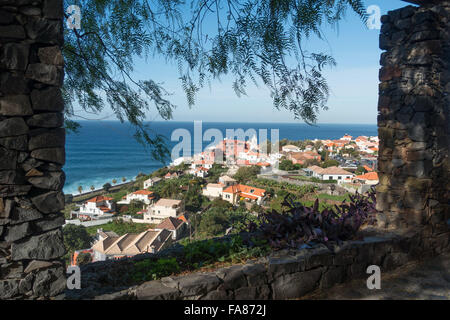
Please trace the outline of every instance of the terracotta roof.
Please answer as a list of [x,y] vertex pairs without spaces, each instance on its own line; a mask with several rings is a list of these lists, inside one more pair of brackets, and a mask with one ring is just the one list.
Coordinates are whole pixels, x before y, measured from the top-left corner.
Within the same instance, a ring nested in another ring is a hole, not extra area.
[[97,196],[93,198],[92,198],[86,201],[89,202],[95,202],[110,201],[114,199],[110,197],[101,196]]
[[361,175],[355,176],[355,179],[368,180],[379,180],[377,172],[368,172],[368,173]]
[[323,171],[320,172],[321,175],[329,174],[327,175],[340,175],[338,174],[345,175],[351,175],[353,174],[341,168],[334,166],[329,167],[321,170]]
[[142,195],[152,195],[153,193],[152,191],[144,190],[140,190],[133,192],[133,194]]
[[234,194],[239,193],[243,196],[248,195],[253,195],[259,197],[263,197],[266,191],[266,190],[250,186],[239,184],[231,186],[230,186],[226,188],[223,192],[226,193],[230,193]]
[[162,222],[156,226],[156,229],[160,229],[175,230],[181,225],[185,222],[184,221],[178,218],[173,217],[169,217],[165,219]]

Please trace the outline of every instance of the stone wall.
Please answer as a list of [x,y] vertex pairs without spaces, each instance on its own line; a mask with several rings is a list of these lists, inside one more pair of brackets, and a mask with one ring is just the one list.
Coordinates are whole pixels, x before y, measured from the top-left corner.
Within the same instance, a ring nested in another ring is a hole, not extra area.
[[[317,290],[325,290],[337,284],[356,279],[361,279],[361,287],[365,288],[368,276],[366,272],[368,265],[376,265],[380,267],[382,280],[384,273],[404,265],[409,261],[424,259],[449,250],[449,237],[442,237],[440,242],[432,241],[428,238],[412,234],[408,235],[374,231],[362,233],[363,239],[358,241],[348,241],[339,246],[332,252],[323,245],[317,245],[309,249],[293,250],[284,250],[270,254],[270,256],[241,265],[235,265],[208,272],[201,272],[178,276],[166,277],[159,280],[147,282],[137,286],[127,287],[123,275],[133,273],[133,262],[147,258],[143,256],[117,261],[108,261],[89,264],[81,267],[82,290],[68,290],[66,297],[70,299],[108,299],[169,300],[210,300],[233,299],[237,300],[258,299],[294,299]],[[165,255],[176,256],[177,252],[170,249]]]
[[65,159],[65,132],[63,128],[63,112],[64,105],[60,89],[64,78],[61,48],[63,41],[63,0],[0,0],[0,299],[21,298],[47,298],[57,296],[65,289],[65,268],[61,258],[65,253],[61,227],[64,222],[64,218],[60,211],[64,206],[64,196],[61,191],[66,177],[62,169]]
[[377,209],[382,212],[379,218],[386,227],[403,229],[419,227],[424,234],[439,235],[449,231],[447,222],[450,217],[449,203],[450,179],[449,151],[450,145],[450,15],[450,1],[420,1],[421,7],[408,6],[404,8],[392,11],[382,17],[382,25],[380,37],[380,48],[387,51],[381,55],[380,83],[379,88],[378,119],[380,146],[378,167],[380,182],[377,188]]

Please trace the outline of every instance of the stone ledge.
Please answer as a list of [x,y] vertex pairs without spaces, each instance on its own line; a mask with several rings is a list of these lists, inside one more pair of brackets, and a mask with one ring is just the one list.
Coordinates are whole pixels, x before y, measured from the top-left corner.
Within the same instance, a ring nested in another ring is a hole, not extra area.
[[[164,300],[169,299],[185,300],[248,299],[295,299],[319,289],[326,289],[338,284],[368,276],[365,271],[369,265],[379,265],[382,272],[393,270],[403,265],[407,262],[420,260],[424,257],[423,252],[427,251],[435,256],[444,251],[449,251],[449,233],[439,236],[439,241],[426,235],[390,233],[377,230],[372,230],[370,234],[367,230],[362,240],[345,242],[338,246],[331,252],[322,245],[317,245],[309,249],[295,250],[284,250],[273,253],[267,257],[241,265],[235,265],[210,272],[199,272],[181,276],[166,277],[159,280],[146,282],[140,285],[128,288],[109,288],[109,292],[103,292],[96,295],[94,288],[87,288],[83,289],[86,293],[77,296],[66,292],[69,299],[112,299]],[[114,264],[108,263],[102,263],[90,265],[89,273],[104,272],[113,272]],[[117,268],[126,268],[131,265],[129,260],[126,264],[118,262]],[[91,277],[84,272],[82,268],[83,277]]]

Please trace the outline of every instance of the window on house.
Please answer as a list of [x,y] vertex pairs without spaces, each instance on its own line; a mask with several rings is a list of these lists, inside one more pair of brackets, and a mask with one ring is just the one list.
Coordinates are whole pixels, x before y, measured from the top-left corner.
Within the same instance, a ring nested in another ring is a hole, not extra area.
[[332,180],[332,176],[329,176],[329,180]]

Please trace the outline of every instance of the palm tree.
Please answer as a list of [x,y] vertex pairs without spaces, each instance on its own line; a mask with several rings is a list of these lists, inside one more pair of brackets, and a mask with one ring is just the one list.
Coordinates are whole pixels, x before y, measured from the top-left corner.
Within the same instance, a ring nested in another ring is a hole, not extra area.
[[95,189],[94,185],[91,185],[90,190],[92,191],[96,190]]
[[117,181],[116,179],[113,179],[112,182],[114,185],[118,182]]
[[127,179],[126,177],[122,177],[122,181],[124,184]]
[[83,190],[83,186],[82,188],[81,184],[78,188],[79,193],[81,194]]

